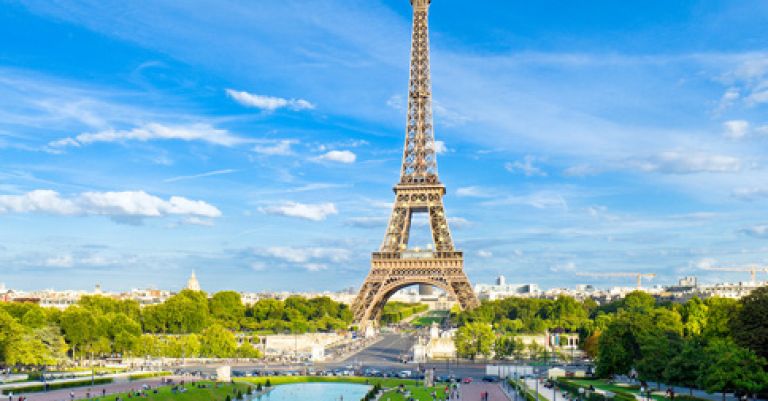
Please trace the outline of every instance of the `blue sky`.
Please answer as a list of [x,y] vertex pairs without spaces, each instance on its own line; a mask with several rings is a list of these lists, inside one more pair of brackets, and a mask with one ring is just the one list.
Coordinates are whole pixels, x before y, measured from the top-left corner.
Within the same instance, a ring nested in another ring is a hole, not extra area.
[[[96,282],[113,291],[148,286],[179,288],[194,268],[206,290],[334,290],[359,285],[369,269],[369,256],[381,242],[398,175],[404,126],[411,16],[408,1],[280,1],[248,2],[0,1],[0,246],[0,281],[13,288],[91,288]],[[768,4],[760,1],[484,2],[482,8],[465,1],[435,0],[430,11],[436,137],[446,145],[438,159],[453,236],[465,254],[467,272],[473,282],[488,282],[501,273],[511,282],[534,282],[550,288],[590,281],[600,285],[631,285],[632,279],[585,279],[576,272],[616,271],[657,273],[656,282],[670,282],[691,273],[707,281],[746,281],[747,274],[707,271],[706,266],[766,263],[768,247],[768,189],[765,150],[768,137],[768,25]],[[427,240],[422,225],[413,241]]]

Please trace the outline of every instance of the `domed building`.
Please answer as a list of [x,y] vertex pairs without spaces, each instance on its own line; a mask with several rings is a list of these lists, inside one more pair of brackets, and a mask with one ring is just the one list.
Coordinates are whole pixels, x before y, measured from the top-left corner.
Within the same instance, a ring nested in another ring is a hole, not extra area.
[[191,290],[194,291],[201,291],[201,288],[197,278],[194,269],[193,271],[187,282],[185,289]]

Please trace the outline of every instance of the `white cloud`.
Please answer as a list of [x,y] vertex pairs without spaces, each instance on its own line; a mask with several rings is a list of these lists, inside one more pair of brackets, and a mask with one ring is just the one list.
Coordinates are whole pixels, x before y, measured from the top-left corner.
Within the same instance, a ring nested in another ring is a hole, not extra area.
[[478,256],[482,258],[489,258],[493,257],[493,253],[491,251],[487,250],[479,250],[477,253]]
[[194,175],[180,176],[169,178],[162,181],[165,182],[173,182],[192,179],[199,178],[214,176],[219,175],[229,174],[238,171],[233,169],[223,169],[221,170],[216,170]]
[[696,268],[701,269],[707,270],[712,268],[716,264],[717,260],[713,258],[702,258],[695,262],[694,264]]
[[740,97],[740,91],[736,88],[728,88],[721,98],[717,111],[719,113],[732,106],[734,102],[736,102]]
[[488,190],[475,186],[468,187],[461,187],[456,190],[456,195],[460,197],[474,197],[478,198],[491,197]]
[[758,238],[768,238],[768,224],[760,224],[747,227],[740,230],[739,229],[739,233]]
[[215,128],[208,124],[197,124],[173,126],[154,123],[150,123],[130,130],[116,130],[110,129],[92,133],[82,133],[73,138],[65,138],[51,142],[47,145],[54,150],[65,147],[75,147],[100,142],[114,142],[137,141],[144,142],[154,140],[169,140],[200,141],[223,146],[232,146],[246,141],[246,139],[237,137],[225,130]]
[[41,213],[59,215],[102,215],[116,217],[162,217],[171,215],[215,218],[221,216],[221,212],[214,206],[202,201],[194,201],[183,197],[173,196],[165,200],[142,191],[106,192],[85,192],[70,198],[64,198],[58,192],[51,190],[35,190],[22,195],[0,195],[0,213]]
[[391,108],[400,111],[404,111],[405,109],[405,103],[404,98],[400,95],[393,95],[386,101],[386,105]]
[[571,177],[583,177],[599,173],[598,169],[588,164],[579,164],[567,168],[563,171],[563,175]]
[[326,267],[319,267],[325,263],[342,263],[351,260],[351,251],[340,248],[310,247],[295,247],[277,246],[255,251],[260,255],[277,259],[301,265],[309,270],[321,270]]
[[737,188],[732,192],[732,196],[738,199],[746,201],[753,201],[761,199],[768,198],[768,188],[762,187],[753,187],[751,188]]
[[448,217],[447,220],[450,226],[454,228],[460,229],[471,225],[471,222],[465,218],[461,217]]
[[745,138],[748,134],[750,125],[747,121],[743,120],[730,120],[723,123],[724,130],[725,130],[724,134],[725,138],[737,140]]
[[346,164],[350,164],[356,162],[356,156],[353,152],[345,150],[340,151],[334,150],[326,153],[316,158],[317,160],[321,160],[341,163]]
[[560,193],[548,191],[538,191],[530,194],[518,196],[509,196],[495,200],[490,200],[482,203],[483,206],[518,205],[524,205],[533,207],[539,209],[568,209],[568,204],[565,198]]
[[286,202],[281,205],[277,205],[259,208],[262,213],[300,218],[313,221],[320,221],[324,220],[330,215],[334,215],[338,213],[337,209],[333,203],[305,204],[294,202]]
[[444,154],[448,152],[449,151],[444,141],[439,140],[435,140],[434,143],[434,149],[436,154]]
[[743,166],[741,160],[732,156],[702,153],[684,153],[677,151],[666,151],[651,159],[640,163],[639,168],[644,171],[649,172],[656,172],[668,174],[718,173],[729,173],[741,171]]
[[259,145],[255,146],[252,150],[257,153],[267,155],[281,156],[285,156],[292,155],[293,153],[291,146],[299,142],[296,140],[280,140],[275,143],[271,145]]
[[74,266],[74,258],[68,254],[52,257],[46,259],[43,264],[48,267],[61,267],[66,268]]
[[555,265],[551,267],[550,266],[550,271],[562,273],[563,272],[573,272],[577,270],[577,267],[575,263],[571,261],[572,262],[568,262]]
[[525,174],[525,176],[547,176],[547,173],[542,170],[541,168],[534,166],[535,157],[528,155],[521,161],[509,162],[504,165],[505,169],[513,173],[517,172],[521,172]]
[[274,111],[279,109],[286,108],[296,111],[311,109],[316,108],[313,104],[306,100],[302,99],[288,99],[263,95],[254,94],[243,91],[238,91],[231,89],[226,89],[226,94],[242,105],[248,107],[269,111]]
[[320,263],[307,263],[302,265],[306,270],[311,271],[318,271],[325,270],[327,269],[327,265]]

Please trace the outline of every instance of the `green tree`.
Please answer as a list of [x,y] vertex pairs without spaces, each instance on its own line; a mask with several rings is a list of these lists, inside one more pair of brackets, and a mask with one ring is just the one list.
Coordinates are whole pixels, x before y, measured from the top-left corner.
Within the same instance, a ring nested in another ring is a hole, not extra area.
[[515,354],[517,348],[519,344],[515,337],[511,335],[502,335],[497,337],[494,343],[493,350],[496,358],[501,359],[509,357]]
[[204,292],[200,291],[182,290],[181,292],[171,297],[162,305],[164,310],[163,315],[165,319],[168,332],[175,334],[198,333],[208,326],[210,316],[208,305],[208,301]]
[[65,337],[72,349],[73,357],[77,355],[77,351],[81,351],[81,356],[91,344],[97,341],[101,334],[100,329],[97,325],[97,321],[92,312],[79,306],[71,306],[64,311],[61,317],[60,325],[64,333]]
[[479,355],[489,356],[491,352],[494,342],[494,334],[490,325],[485,323],[475,322],[477,323],[470,323],[459,328],[456,333],[455,342],[457,352],[460,356],[474,359]]
[[213,318],[217,319],[223,326],[236,330],[240,328],[240,322],[245,314],[245,308],[242,304],[240,294],[234,291],[222,291],[213,295],[209,302],[210,312]]
[[201,355],[204,357],[225,358],[234,356],[237,348],[237,343],[233,333],[229,331],[224,327],[218,324],[214,324],[204,330],[201,335]]
[[747,348],[741,347],[729,339],[718,339],[711,342],[705,349],[705,358],[700,370],[699,385],[709,392],[721,392],[725,401],[725,393],[737,391],[754,394],[768,387],[768,374],[765,370],[766,366],[766,360]]
[[625,316],[613,319],[599,337],[596,368],[596,374],[600,377],[608,377],[615,374],[626,374],[633,366],[635,360],[640,358],[639,347],[633,334],[631,325],[629,319]]
[[741,300],[742,307],[731,322],[731,328],[734,340],[740,345],[751,349],[764,358],[768,358],[768,285],[757,289]]
[[702,334],[707,324],[709,306],[699,298],[694,296],[683,305],[682,310],[682,316],[684,324],[684,334],[687,336],[697,336]]
[[679,354],[682,346],[681,340],[677,333],[660,331],[646,333],[639,338],[639,345],[641,358],[637,360],[635,366],[640,378],[649,381],[655,381],[659,387],[661,382],[665,379],[665,369],[668,365],[660,361],[669,361]]
[[704,347],[700,338],[694,337],[684,339],[680,352],[673,356],[666,365],[663,375],[665,383],[688,387],[690,390],[690,395],[693,396],[693,388],[697,386],[700,373],[699,373],[704,360]]
[[256,348],[248,341],[244,341],[236,350],[236,356],[239,358],[261,358],[261,352]]
[[22,316],[21,322],[24,326],[32,329],[44,327],[48,325],[48,320],[46,315],[42,308],[36,305],[36,307],[31,308]]

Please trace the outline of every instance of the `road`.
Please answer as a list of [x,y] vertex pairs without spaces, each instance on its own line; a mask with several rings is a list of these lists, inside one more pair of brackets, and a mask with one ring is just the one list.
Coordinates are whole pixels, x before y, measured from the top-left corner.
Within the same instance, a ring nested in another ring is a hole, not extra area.
[[360,363],[366,366],[387,367],[402,366],[402,356],[408,355],[415,341],[413,337],[404,334],[384,333],[382,340],[366,348],[342,361],[339,365],[344,365]]

